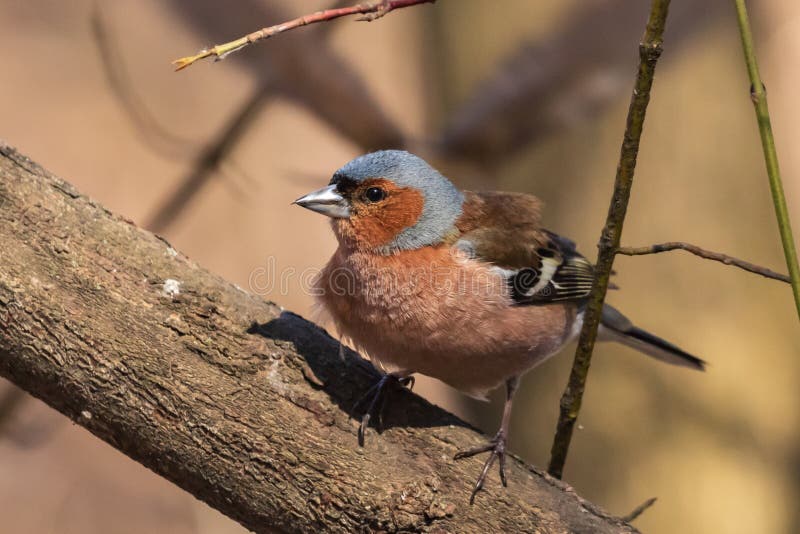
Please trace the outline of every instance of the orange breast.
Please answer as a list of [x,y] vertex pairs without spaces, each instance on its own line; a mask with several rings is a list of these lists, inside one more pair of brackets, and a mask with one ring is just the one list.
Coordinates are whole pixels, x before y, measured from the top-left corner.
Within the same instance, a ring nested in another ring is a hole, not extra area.
[[474,395],[480,395],[502,383],[509,377],[523,372],[555,352],[568,340],[576,309],[570,304],[539,306],[512,306],[504,279],[487,264],[464,258],[444,246],[402,252],[386,256],[340,248],[323,271],[317,282],[321,302],[332,317],[340,331],[374,359],[388,369],[424,373]]

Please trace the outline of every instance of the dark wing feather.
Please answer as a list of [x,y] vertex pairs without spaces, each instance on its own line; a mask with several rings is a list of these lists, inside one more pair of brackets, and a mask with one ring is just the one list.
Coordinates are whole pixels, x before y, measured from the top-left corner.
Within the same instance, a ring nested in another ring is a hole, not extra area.
[[523,197],[533,198],[528,195],[493,193],[470,193],[468,197],[469,209],[474,213],[469,220],[464,220],[461,227],[462,233],[454,245],[474,259],[492,264],[507,278],[512,297],[517,304],[540,304],[558,301],[585,299],[591,290],[595,270],[591,263],[578,252],[574,242],[538,226],[538,213],[533,216],[526,216],[523,202],[531,202]]
[[594,269],[590,262],[577,251],[573,241],[543,229],[544,243],[536,247],[533,256],[535,264],[521,269],[507,277],[512,296],[518,304],[532,304],[568,300],[578,300],[586,298],[591,290],[594,276]]

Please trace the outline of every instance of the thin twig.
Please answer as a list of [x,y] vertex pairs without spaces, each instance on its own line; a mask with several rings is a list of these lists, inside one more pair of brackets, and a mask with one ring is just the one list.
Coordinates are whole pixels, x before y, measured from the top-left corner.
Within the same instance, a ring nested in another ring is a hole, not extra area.
[[209,57],[214,56],[216,60],[224,59],[227,55],[240,50],[251,44],[264,40],[286,31],[310,24],[329,21],[338,18],[358,14],[363,15],[356,20],[371,21],[380,18],[394,10],[425,3],[432,3],[437,0],[374,0],[347,7],[322,10],[314,13],[293,19],[283,23],[261,29],[233,41],[202,50],[195,55],[181,58],[172,62],[176,70],[182,70],[197,61]]
[[735,0],[739,26],[745,59],[751,84],[751,98],[755,109],[770,186],[785,257],[793,291],[798,317],[800,317],[800,269],[791,228],[789,215],[781,179],[777,155],[768,108],[766,90],[759,73],[748,16],[744,0]]
[[681,242],[667,242],[650,246],[636,247],[622,247],[618,248],[617,253],[623,255],[632,256],[652,254],[676,250],[684,250],[702,258],[720,262],[726,265],[730,265],[768,278],[790,283],[792,282],[788,276],[758,265],[721,253],[706,250],[692,244]]
[[[338,24],[314,24],[298,35],[296,39],[282,39],[238,56],[235,63],[256,80],[274,82],[282,96],[289,98],[304,107],[312,114],[367,152],[387,148],[398,148],[406,145],[404,133],[376,100],[362,76],[347,59],[327,45],[325,39]],[[265,2],[261,0],[238,0],[225,6],[225,16],[220,18],[220,4],[218,0],[194,0],[190,2],[167,2],[175,11],[177,16],[202,35],[235,34],[254,20],[285,20],[290,18],[278,2]],[[342,0],[337,0],[330,8],[341,7]]]
[[561,398],[559,419],[552,447],[548,473],[557,478],[561,478],[575,424],[580,409],[604,300],[606,295],[615,254],[619,247],[624,220],[630,195],[642,131],[657,61],[662,51],[662,41],[670,0],[653,0],[645,33],[639,47],[640,61],[627,119],[613,193],[605,226],[601,235],[594,283],[589,299],[572,368],[567,386]]
[[[297,43],[289,49],[276,47],[266,50],[267,54],[254,60],[254,54],[247,57],[253,71],[262,86],[232,114],[227,126],[213,140],[200,150],[191,167],[170,196],[155,209],[146,226],[156,232],[163,232],[182,215],[186,208],[221,167],[222,163],[230,163],[227,155],[233,152],[245,136],[250,123],[247,113],[257,113],[266,101],[267,93],[289,95],[368,151],[391,146],[404,146],[403,135],[397,128],[380,110],[368,93],[359,77],[351,67],[317,43],[329,33],[330,25],[316,25],[300,47]],[[262,15],[284,18],[279,9],[272,5],[265,12],[265,6],[255,3]],[[233,12],[227,11],[226,25],[235,26],[239,17],[231,18]],[[239,2],[237,9],[248,12],[255,6]],[[330,9],[337,9],[344,6],[346,0],[337,0]],[[198,9],[200,5],[196,2],[191,4],[191,9]],[[213,15],[209,15],[211,21],[219,20]],[[194,19],[200,15],[194,11]]]
[[630,523],[639,517],[642,513],[648,509],[657,501],[657,497],[653,497],[648,499],[638,506],[632,511],[628,514],[620,518],[627,523]]

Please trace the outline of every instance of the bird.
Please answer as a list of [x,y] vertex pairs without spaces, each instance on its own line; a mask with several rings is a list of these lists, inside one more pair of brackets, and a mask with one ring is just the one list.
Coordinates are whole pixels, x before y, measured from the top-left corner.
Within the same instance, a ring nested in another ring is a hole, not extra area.
[[[403,150],[381,150],[357,157],[334,172],[328,185],[296,199],[293,203],[328,217],[339,245],[315,281],[315,295],[339,332],[386,373],[368,393],[373,396],[359,428],[359,444],[363,446],[363,435],[378,399],[389,382],[408,384],[419,373],[439,380],[473,397],[484,399],[493,389],[505,385],[505,405],[498,432],[485,445],[457,453],[456,460],[487,452],[489,456],[469,498],[472,504],[494,462],[498,460],[501,482],[506,487],[505,463],[512,403],[522,375],[555,354],[579,334],[594,277],[594,266],[577,251],[576,243],[541,226],[542,202],[532,194],[513,192],[477,192],[462,190],[420,157]],[[702,371],[706,362],[667,341],[636,326],[614,307],[604,304],[597,339],[618,342],[661,361]]]

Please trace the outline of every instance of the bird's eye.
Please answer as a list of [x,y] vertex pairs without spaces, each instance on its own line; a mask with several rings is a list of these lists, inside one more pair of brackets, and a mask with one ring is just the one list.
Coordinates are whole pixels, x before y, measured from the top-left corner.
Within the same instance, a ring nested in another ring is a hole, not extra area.
[[370,202],[378,202],[384,199],[386,195],[385,191],[378,187],[372,187],[367,189],[364,195],[365,199]]

